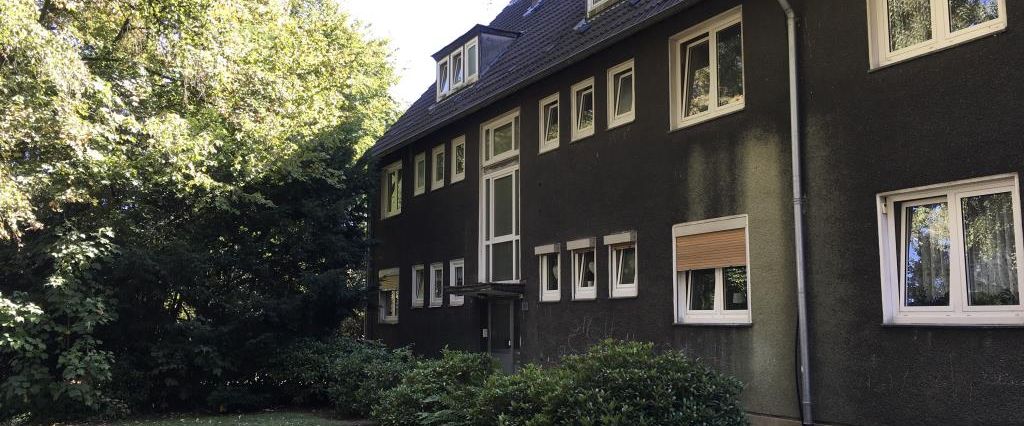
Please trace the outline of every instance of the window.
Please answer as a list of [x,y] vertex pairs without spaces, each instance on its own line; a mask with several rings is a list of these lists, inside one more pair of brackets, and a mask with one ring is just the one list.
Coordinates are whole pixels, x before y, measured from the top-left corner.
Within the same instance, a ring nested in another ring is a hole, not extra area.
[[609,69],[607,77],[608,85],[607,93],[608,99],[608,128],[612,128],[632,122],[635,118],[634,107],[635,80],[634,75],[634,62],[632,59]]
[[540,125],[539,134],[539,153],[543,153],[554,149],[559,146],[560,139],[559,116],[559,94],[556,93],[540,101],[539,106],[539,121]]
[[379,271],[378,278],[379,297],[378,301],[379,313],[378,319],[380,323],[386,323],[393,324],[398,322],[399,273],[398,268],[394,268]]
[[741,18],[742,9],[738,7],[670,38],[670,65],[672,69],[672,83],[671,122],[674,128],[682,128],[743,109],[745,103],[742,26]]
[[454,88],[460,88],[465,81],[465,66],[462,48],[460,48],[453,53],[452,53],[450,62],[452,69],[452,83]]
[[465,178],[466,164],[466,154],[465,137],[461,136],[452,140],[452,160],[451,171],[452,169],[451,183],[461,181]]
[[590,136],[594,134],[594,79],[592,77],[572,86],[572,92],[573,96],[572,103],[573,122],[571,128],[572,142]]
[[636,233],[631,231],[603,237],[604,244],[609,247],[609,293],[611,298],[637,297],[638,284]]
[[401,161],[397,161],[385,167],[382,174],[381,193],[382,198],[381,203],[382,211],[381,218],[388,218],[400,214],[402,201],[402,165]]
[[430,283],[429,281],[430,290],[429,307],[440,307],[443,303],[444,268],[443,263],[435,263],[430,265]]
[[884,66],[978,38],[1006,28],[1006,0],[868,0],[871,55],[871,67]]
[[545,246],[540,246],[535,248],[535,254],[539,259],[539,300],[542,302],[556,302],[561,299],[560,276],[560,244],[552,244]]
[[426,279],[423,265],[417,265],[412,268],[412,274],[413,280],[412,291],[413,295],[412,300],[412,308],[420,308],[424,307],[424,303],[426,291]]
[[436,86],[437,92],[437,98],[440,99],[448,95],[451,91],[450,79],[451,77],[451,71],[449,65],[449,59],[447,57],[437,62],[437,82]]
[[424,193],[426,188],[426,162],[425,153],[419,153],[414,158],[414,195],[419,195]]
[[518,165],[514,164],[485,175],[483,179],[481,200],[483,204],[481,208],[483,215],[481,222],[482,247],[481,278],[487,282],[518,282],[520,278],[520,222],[519,218],[520,180]]
[[[463,259],[459,259],[450,261],[449,287],[461,287],[465,285],[465,264]],[[464,306],[464,296],[452,294],[450,295],[449,306]]]
[[586,0],[587,4],[588,16],[592,16],[596,14],[617,2],[619,0]]
[[1016,260],[1022,257],[1021,211],[1017,175],[999,176],[882,194],[878,196],[884,320],[886,324],[932,325],[1024,325],[1024,310],[1020,302],[1021,278]]
[[434,148],[432,152],[432,177],[431,190],[436,190],[442,188],[445,183],[445,169],[446,165],[445,152],[445,145],[442,144]]
[[572,265],[573,300],[591,300],[596,299],[596,254],[595,250],[596,242],[596,238],[588,238],[567,243],[567,248],[571,251]]
[[490,165],[517,156],[519,151],[519,110],[514,110],[486,123],[481,126],[483,165]]
[[739,325],[751,323],[750,295],[749,289],[747,217],[742,215],[681,224],[673,227],[673,250],[675,262],[676,323],[689,324],[732,324]]
[[478,39],[474,38],[465,44],[464,48],[466,59],[466,82],[469,83],[476,81],[478,77],[479,71]]

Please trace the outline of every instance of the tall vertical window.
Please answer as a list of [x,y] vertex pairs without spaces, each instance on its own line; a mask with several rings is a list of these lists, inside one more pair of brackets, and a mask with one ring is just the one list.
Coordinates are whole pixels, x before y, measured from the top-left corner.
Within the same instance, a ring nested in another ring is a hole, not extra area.
[[[464,259],[457,259],[450,262],[449,283],[449,287],[461,287],[465,285],[465,264]],[[450,294],[449,306],[464,306],[464,296],[460,295]]]
[[435,263],[430,265],[430,274],[429,289],[430,293],[429,302],[429,307],[441,307],[443,303],[444,269],[443,263]]
[[517,156],[519,152],[520,127],[519,110],[515,110],[481,125],[482,150],[483,165],[490,165]]
[[520,222],[519,218],[520,180],[518,165],[512,165],[487,174],[483,180],[483,236],[483,275],[488,282],[517,282],[520,278]]
[[868,0],[872,66],[877,67],[897,62],[981,37],[1006,28],[1006,0]]
[[460,87],[465,81],[465,63],[462,49],[460,48],[451,54],[452,83],[454,88]]
[[609,235],[603,238],[604,245],[608,246],[609,256],[609,294],[611,298],[635,297],[638,293],[638,279],[636,233],[632,231]]
[[676,322],[690,324],[751,324],[746,215],[723,218],[680,224],[673,227],[674,252],[676,271],[675,289],[676,295]]
[[437,82],[436,86],[437,92],[437,98],[440,99],[447,95],[451,92],[451,73],[448,56],[437,63]]
[[379,290],[378,295],[378,322],[385,323],[393,324],[398,322],[399,278],[399,270],[395,268],[378,271],[378,286]]
[[401,161],[396,161],[383,168],[381,187],[381,207],[382,209],[381,218],[388,218],[397,215],[401,212],[402,196],[402,165]]
[[608,129],[631,122],[635,119],[634,104],[635,89],[634,66],[634,60],[630,60],[609,69],[607,75],[608,86],[607,90],[608,98]]
[[566,244],[571,254],[572,277],[573,291],[573,300],[589,300],[596,299],[597,291],[596,238],[588,238],[579,240],[571,241]]
[[427,277],[426,277],[423,265],[417,265],[412,268],[412,308],[420,308],[424,307],[424,302],[426,295],[426,284]]
[[559,94],[556,93],[541,100],[539,104],[539,123],[540,127],[539,132],[539,152],[542,153],[555,149],[559,146],[560,139],[559,116]]
[[477,80],[479,72],[478,38],[474,38],[466,43],[464,46],[466,66],[466,82],[470,83]]
[[558,302],[561,298],[560,276],[561,271],[560,244],[552,244],[551,245],[536,247],[534,254],[538,256],[539,272],[539,300],[542,302]]
[[742,9],[738,7],[672,37],[670,41],[672,76],[672,122],[674,128],[680,128],[743,109],[745,102],[742,25]]
[[595,126],[594,83],[594,78],[592,77],[572,86],[572,114],[573,120],[571,128],[571,140],[575,141],[593,135]]
[[881,248],[883,269],[883,299],[885,311],[884,322],[893,324],[1016,325],[1024,324],[1024,312],[1020,300],[1021,277],[1018,271],[1018,260],[1022,256],[1021,245],[1019,186],[1015,174],[883,194],[879,196]]
[[427,166],[425,153],[419,153],[414,158],[414,195],[419,195],[424,193],[426,189],[427,173]]
[[443,144],[435,147],[432,151],[432,164],[431,171],[432,169],[431,190],[436,190],[442,188],[445,183],[445,169],[446,165],[445,150],[445,145]]
[[465,136],[460,136],[452,141],[451,179],[450,183],[461,181],[465,178],[466,164],[466,151]]

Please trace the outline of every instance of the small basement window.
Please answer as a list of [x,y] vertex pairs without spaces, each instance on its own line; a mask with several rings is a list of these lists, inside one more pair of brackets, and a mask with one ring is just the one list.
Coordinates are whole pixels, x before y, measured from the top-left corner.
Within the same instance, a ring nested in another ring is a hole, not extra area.
[[594,114],[595,109],[594,100],[594,78],[592,77],[572,86],[572,113],[573,119],[571,137],[571,141],[576,141],[594,134]]
[[869,14],[869,32],[872,67],[878,67],[898,62],[969,41],[1003,30],[1007,25],[1005,0],[868,0]]
[[379,271],[378,278],[378,301],[379,313],[378,322],[388,324],[398,324],[399,277],[399,269],[393,268]]
[[1024,308],[1020,300],[1020,289],[1024,283],[1018,269],[1018,261],[1022,256],[1021,208],[1017,175],[998,176],[881,194],[878,198],[884,318],[885,324],[930,325],[1024,325]]
[[742,8],[738,7],[672,37],[670,41],[670,56],[672,71],[672,128],[682,128],[743,109],[745,103],[742,21]]
[[635,82],[634,73],[634,62],[632,59],[609,69],[607,74],[608,87],[607,91],[608,95],[608,128],[612,128],[632,122],[635,118],[634,105]]
[[747,216],[734,216],[681,224],[673,226],[674,252],[676,271],[675,289],[676,295],[676,323],[687,324],[715,324],[738,325],[751,323],[747,238]]
[[560,141],[559,114],[559,94],[556,93],[541,100],[539,104],[540,129],[539,130],[539,153],[547,152],[557,148]]

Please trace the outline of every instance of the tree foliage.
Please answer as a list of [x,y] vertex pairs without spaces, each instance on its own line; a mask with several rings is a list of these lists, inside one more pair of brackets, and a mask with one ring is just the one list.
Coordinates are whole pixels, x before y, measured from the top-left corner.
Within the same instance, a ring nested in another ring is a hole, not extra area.
[[55,415],[92,414],[124,408],[160,409],[193,404],[216,392],[261,380],[257,372],[266,354],[295,337],[324,335],[361,304],[368,193],[374,184],[361,154],[395,117],[395,105],[386,92],[394,80],[386,42],[371,39],[331,1],[311,0],[0,0],[0,149],[0,360],[6,368],[0,368],[0,415],[26,411]]

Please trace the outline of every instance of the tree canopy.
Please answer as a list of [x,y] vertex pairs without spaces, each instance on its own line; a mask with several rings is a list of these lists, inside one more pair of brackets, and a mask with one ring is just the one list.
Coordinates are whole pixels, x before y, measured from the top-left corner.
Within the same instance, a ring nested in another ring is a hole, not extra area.
[[11,368],[0,368],[0,415],[46,408],[52,415],[136,408],[165,408],[211,400],[255,383],[259,356],[292,338],[326,334],[362,303],[368,195],[375,184],[362,153],[397,115],[388,91],[395,79],[386,42],[371,38],[331,0],[0,0],[0,189],[0,363]]

